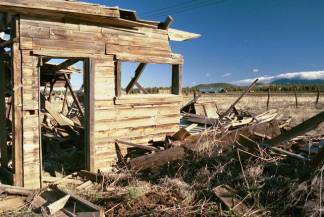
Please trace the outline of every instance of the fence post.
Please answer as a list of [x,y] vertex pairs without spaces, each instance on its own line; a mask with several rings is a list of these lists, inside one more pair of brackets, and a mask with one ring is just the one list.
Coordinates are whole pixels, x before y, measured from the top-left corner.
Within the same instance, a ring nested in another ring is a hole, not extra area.
[[298,101],[297,96],[297,92],[296,87],[294,91],[295,96],[295,100],[296,108],[298,107]]
[[317,105],[319,101],[320,93],[320,91],[321,90],[317,89],[317,93],[316,100],[315,104]]
[[270,96],[270,87],[268,88],[268,92],[267,105],[267,110],[269,108]]

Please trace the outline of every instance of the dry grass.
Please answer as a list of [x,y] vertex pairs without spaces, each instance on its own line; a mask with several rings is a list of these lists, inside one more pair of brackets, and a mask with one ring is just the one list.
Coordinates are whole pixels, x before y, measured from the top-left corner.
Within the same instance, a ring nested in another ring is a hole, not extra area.
[[[236,196],[242,200],[250,210],[245,216],[267,216],[271,217],[294,216],[304,216],[319,217],[323,216],[324,181],[323,174],[324,166],[313,168],[301,161],[288,158],[286,156],[275,153],[269,150],[260,150],[254,153],[246,152],[238,148],[225,149],[217,144],[217,139],[207,139],[202,149],[195,153],[188,151],[185,158],[177,162],[173,162],[158,169],[138,173],[123,167],[107,175],[103,183],[98,183],[90,189],[79,191],[73,185],[67,188],[81,195],[94,203],[104,207],[106,216],[217,216],[232,217],[236,216],[233,210],[227,208],[213,192],[213,188],[225,184],[230,186],[237,191]],[[293,96],[286,96],[282,95],[274,96],[271,100],[270,108],[276,108],[286,116],[292,116],[295,125],[322,111],[324,107],[323,101],[316,108],[314,102],[315,96],[306,94],[299,97],[299,107],[295,109],[295,102]],[[266,110],[267,95],[248,95],[238,104],[237,108],[258,114]],[[228,95],[204,95],[203,100],[215,100],[220,111],[224,111],[234,102],[238,95]],[[312,133],[323,133],[322,127]],[[192,98],[186,96],[187,100]]]

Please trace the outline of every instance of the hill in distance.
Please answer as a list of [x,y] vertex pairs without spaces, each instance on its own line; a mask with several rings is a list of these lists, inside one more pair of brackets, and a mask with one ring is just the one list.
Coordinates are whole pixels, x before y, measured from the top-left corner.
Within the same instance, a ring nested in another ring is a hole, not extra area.
[[324,84],[324,80],[320,79],[307,80],[305,79],[277,79],[279,80],[275,80],[271,82],[271,84],[275,84],[288,85],[293,85],[300,84],[298,85],[311,84]]
[[200,84],[195,86],[195,88],[215,88],[213,89],[222,88],[233,88],[237,86],[227,83],[208,83],[206,84]]

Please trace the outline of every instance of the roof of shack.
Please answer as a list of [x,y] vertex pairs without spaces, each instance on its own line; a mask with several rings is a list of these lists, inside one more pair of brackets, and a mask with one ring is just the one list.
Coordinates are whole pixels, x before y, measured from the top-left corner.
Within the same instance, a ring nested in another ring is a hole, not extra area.
[[[118,26],[116,27],[130,28],[143,27],[156,29],[159,28],[160,22],[143,20],[139,19],[136,11],[121,9],[117,7],[109,7],[102,5],[76,1],[56,0],[0,0],[0,12],[7,12],[25,15],[30,15],[34,16],[54,19],[58,20],[76,22],[85,22],[99,25]],[[184,41],[200,37],[201,35],[169,28],[168,31],[170,40],[180,41]]]
[[137,16],[135,11],[126,10],[120,9],[117,7],[109,7],[102,5],[83,2],[70,1],[62,0],[0,0],[0,11],[5,12],[10,12],[29,15],[40,16],[52,17],[58,19],[78,20],[83,21],[94,23],[112,25],[126,27],[139,27],[158,28],[159,22],[145,21],[139,20]]

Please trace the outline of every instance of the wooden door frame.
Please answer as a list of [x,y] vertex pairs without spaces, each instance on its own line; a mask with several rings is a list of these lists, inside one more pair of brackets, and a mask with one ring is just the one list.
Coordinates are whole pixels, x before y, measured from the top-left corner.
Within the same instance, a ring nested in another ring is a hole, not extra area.
[[[85,111],[84,114],[84,129],[85,133],[84,135],[85,165],[85,169],[91,171],[93,170],[94,162],[94,152],[92,143],[94,134],[93,136],[94,106],[94,62],[92,57],[86,57],[81,55],[81,57],[76,54],[75,56],[67,55],[69,56],[64,56],[64,52],[62,56],[54,55],[56,56],[47,56],[49,55],[44,56],[36,55],[39,57],[40,63],[43,63],[41,59],[45,57],[55,59],[66,59],[77,58],[83,61],[83,75],[84,93],[85,93],[83,102]],[[42,136],[40,132],[40,142],[39,140],[40,148],[40,170],[41,184],[42,182],[42,167],[43,163],[42,154]],[[39,72],[41,65],[36,67],[38,67]],[[39,104],[39,109],[41,109],[41,104]],[[41,75],[40,72],[39,75],[39,79]],[[39,86],[39,93],[40,91],[40,84]],[[41,124],[39,129],[41,131]]]

